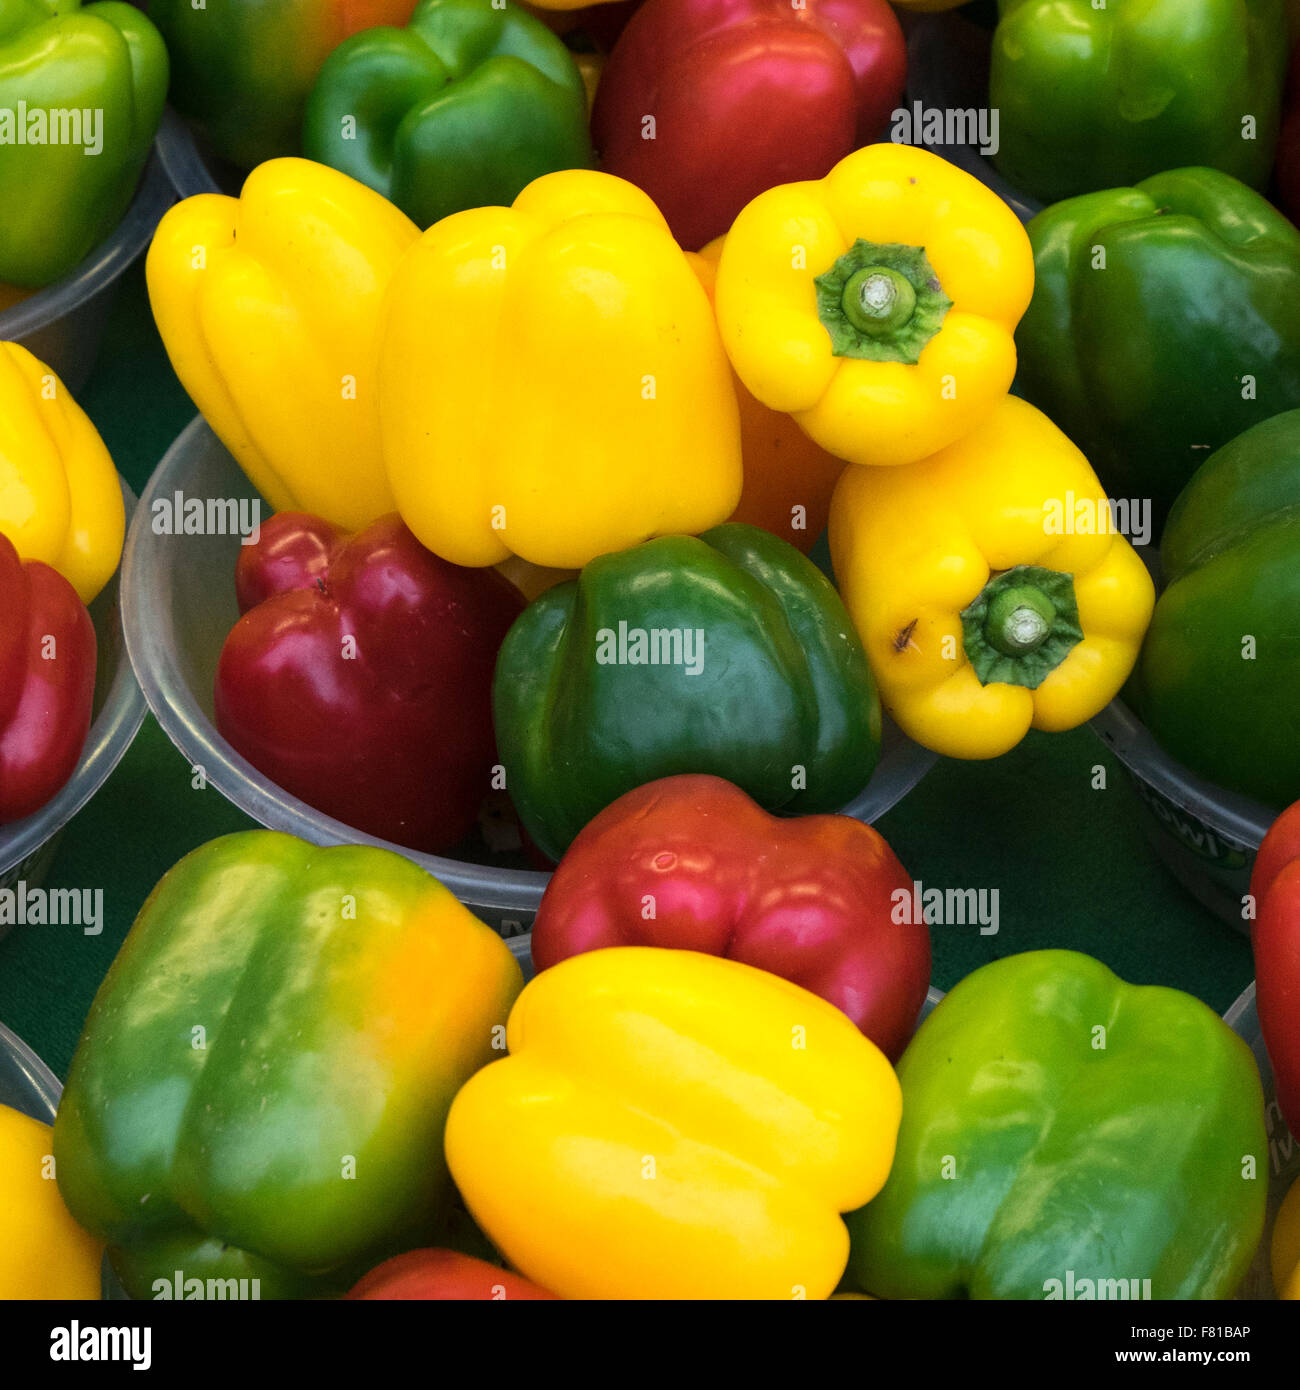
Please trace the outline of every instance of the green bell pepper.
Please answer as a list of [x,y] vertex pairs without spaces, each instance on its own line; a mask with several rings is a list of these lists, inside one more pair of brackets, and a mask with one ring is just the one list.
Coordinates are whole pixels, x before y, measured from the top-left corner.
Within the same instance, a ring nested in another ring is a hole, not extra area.
[[1019,392],[1049,415],[1081,448],[1112,495],[1151,500],[1157,523],[1205,455],[1259,421],[1300,403],[1300,232],[1259,195],[1228,175],[1210,169],[1183,169],[1150,178],[1137,187],[1085,195],[1048,208],[1028,224],[1037,273],[1033,298],[1016,334]]
[[668,536],[592,560],[577,578],[544,592],[515,622],[499,654],[492,691],[499,752],[507,789],[529,835],[555,860],[590,819],[622,794],[647,782],[678,773],[710,773],[734,782],[768,810],[801,813],[838,810],[865,787],[879,754],[880,706],[862,647],[838,595],[816,566],[789,544],[752,526],[728,523],[695,537]]
[[1127,697],[1160,744],[1186,766],[1219,785],[1282,808],[1300,796],[1300,734],[1291,713],[1300,684],[1300,653],[1296,616],[1300,611],[1300,410],[1292,410],[1251,428],[1207,459],[1178,498],[1165,529],[1160,555],[1163,586]]
[[1047,949],[1008,957],[982,967],[958,983],[922,1025],[898,1064],[904,1112],[893,1168],[885,1187],[870,1204],[846,1218],[852,1240],[847,1280],[857,1289],[890,1299],[1221,1298],[1231,1296],[1254,1255],[1263,1226],[1269,1178],[1261,1081],[1249,1047],[1203,1003],[1172,988],[1130,986],[1088,955]]
[[53,1132],[59,1189],[75,1219],[109,1245],[112,1263],[128,1293],[143,1298],[182,1279],[259,1279],[261,1297],[296,1297],[342,1290],[386,1255],[434,1242],[452,1213],[453,1195],[442,1154],[442,1129],[454,1093],[493,1054],[494,1036],[522,986],[521,971],[502,940],[419,867],[388,851],[363,847],[318,848],[283,834],[254,830],[217,839],[188,855],[154,888],[96,996],[73,1060]]
[[1000,19],[992,45],[989,102],[1001,114],[996,166],[1015,187],[1048,202],[1092,191],[1128,185],[1166,169],[1198,164],[1220,169],[1259,189],[1265,187],[1272,167],[1287,56],[1287,27],[1283,0],[1108,0],[1000,0]]
[[423,228],[456,211],[483,206],[509,206],[527,184],[546,173],[593,164],[582,76],[564,43],[540,20],[511,4],[498,9],[491,0],[422,0],[406,29],[387,27],[368,30],[343,43],[326,61],[307,104],[303,146],[308,157],[336,168],[384,194]]
[[247,171],[272,157],[300,155],[304,103],[325,59],[344,39],[376,25],[405,23],[416,0],[208,0],[200,6],[193,0],[149,0],[149,13],[161,31],[172,59],[171,104],[199,127],[210,153]]
[[27,289],[41,288],[67,275],[117,226],[132,199],[162,113],[168,82],[168,57],[155,26],[133,6],[110,0],[81,7],[80,0],[0,0],[0,261],[0,281]]

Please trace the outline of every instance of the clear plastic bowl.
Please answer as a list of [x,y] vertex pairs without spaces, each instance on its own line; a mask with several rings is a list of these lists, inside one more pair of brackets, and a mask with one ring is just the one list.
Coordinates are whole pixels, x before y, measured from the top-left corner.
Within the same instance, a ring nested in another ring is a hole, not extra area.
[[[424,867],[506,937],[518,935],[529,927],[550,874],[502,865],[486,854],[482,863],[419,853],[361,833],[295,799],[257,771],[219,735],[213,722],[213,683],[223,641],[238,617],[233,580],[239,537],[156,535],[150,523],[154,498],[170,498],[179,490],[188,498],[254,499],[258,494],[200,416],[181,433],[151,478],[127,537],[122,570],[123,608],[127,647],[144,695],[163,729],[192,766],[202,766],[206,780],[255,821],[319,844],[362,843],[393,849]],[[885,813],[919,782],[937,759],[887,725],[883,757],[864,793],[843,810],[869,823]]]
[[7,1028],[0,1023],[0,1104],[48,1124],[53,1124],[62,1087],[57,1077],[26,1044]]
[[87,381],[99,354],[119,278],[146,249],[162,216],[175,200],[174,192],[154,148],[135,196],[117,229],[66,278],[30,296],[0,314],[0,340],[18,342],[51,367],[74,394]]
[[1225,1020],[1250,1046],[1259,1067],[1265,1098],[1265,1123],[1268,1142],[1267,1160],[1269,1165],[1267,1210],[1263,1240],[1237,1297],[1244,1300],[1275,1300],[1277,1296],[1270,1270],[1270,1244],[1277,1211],[1290,1186],[1300,1173],[1300,1145],[1292,1138],[1277,1106],[1272,1067],[1264,1045],[1256,1007],[1256,987],[1253,982],[1226,1012]]
[[156,140],[156,148],[162,166],[178,197],[183,199],[200,194],[223,192],[200,149],[193,133],[181,117],[169,106],[165,109]]
[[[906,99],[909,105],[919,101],[924,108],[944,111],[988,108],[989,96],[990,33],[959,14],[950,12],[914,15],[908,27],[908,67]],[[1026,224],[1042,208],[1042,204],[1011,186],[977,147],[964,145],[925,146],[974,176],[1000,196]]]
[[[0,827],[0,887],[9,887],[22,879],[31,888],[40,884],[53,858],[60,832],[103,783],[130,745],[147,710],[126,654],[119,594],[120,570],[90,606],[98,643],[94,713],[85,746],[71,778],[49,803],[28,818]],[[136,499],[124,480],[120,479],[128,520],[136,507]],[[0,925],[0,937],[9,929]]]
[[1250,925],[1243,917],[1243,899],[1248,892],[1255,855],[1263,838],[1278,813],[1264,804],[1222,789],[1195,775],[1163,750],[1139,719],[1118,699],[1091,721],[1092,730],[1106,743],[1123,766],[1138,796],[1142,829],[1152,848],[1183,886],[1220,919],[1244,932]]

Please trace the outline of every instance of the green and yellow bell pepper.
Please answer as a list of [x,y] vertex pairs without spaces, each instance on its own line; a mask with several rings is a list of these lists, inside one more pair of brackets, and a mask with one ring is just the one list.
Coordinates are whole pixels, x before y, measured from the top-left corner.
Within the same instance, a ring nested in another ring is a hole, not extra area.
[[444,1119],[458,1087],[493,1055],[494,1042],[522,985],[521,971],[502,940],[421,869],[395,853],[363,847],[318,848],[284,834],[255,830],[218,839],[189,854],[155,887],[98,992],[74,1057],[53,1133],[59,1188],[77,1221],[109,1246],[114,1268],[129,1294],[147,1298],[159,1279],[257,1278],[262,1298],[341,1292],[380,1260],[435,1240],[450,1209],[450,1186],[441,1156]]
[[204,194],[182,201],[161,220],[145,268],[154,316],[176,374],[225,446],[275,511],[303,510],[353,532],[395,509],[382,459],[379,418],[378,346],[383,296],[404,252],[419,238],[416,226],[381,195],[334,170],[299,158],[264,163],[250,175],[239,198]]
[[466,208],[510,204],[530,181],[550,172],[593,164],[584,81],[564,42],[538,19],[513,4],[484,0],[422,0],[405,29],[384,27],[367,30],[342,43],[327,60],[307,102],[303,148],[308,157],[341,170],[387,196],[423,228]]
[[1094,716],[1117,694],[1133,667],[1154,603],[1153,583],[1131,544],[1117,531],[1104,493],[1086,459],[1043,414],[1016,397],[1007,397],[979,427],[935,456],[904,469],[848,469],[831,500],[830,545],[839,588],[861,638],[886,711],[912,739],[947,756],[978,759],[998,756],[1018,744],[1030,727],[1056,732],[1074,728]]
[[0,0],[0,209],[0,281],[34,290],[64,277],[116,228],[132,199],[162,113],[168,82],[168,56],[158,30],[135,6],[110,0],[81,7],[80,0]]
[[1248,1046],[1205,1004],[1174,989],[1128,985],[1087,955],[1053,949],[1012,956],[984,966],[957,984],[922,1025],[899,1063],[904,1115],[890,1179],[872,1203],[848,1218],[852,1241],[849,1283],[887,1299],[1219,1299],[1231,1297],[1254,1255],[1263,1228],[1269,1165],[1260,1076]]
[[541,973],[527,987],[510,1015],[506,1036],[510,1056],[478,1073],[457,1095],[446,1125],[446,1159],[471,1214],[514,1269],[563,1298],[826,1298],[836,1289],[849,1250],[841,1212],[872,1199],[889,1172],[899,1120],[899,1085],[886,1059],[839,1010],[794,984],[739,962],[688,951],[626,946],[580,954]]
[[205,144],[217,157],[248,170],[268,159],[300,154],[304,105],[322,65],[331,52],[350,36],[375,26],[405,24],[417,0],[204,0],[149,0],[149,11],[164,36],[172,61],[171,104],[199,127]]

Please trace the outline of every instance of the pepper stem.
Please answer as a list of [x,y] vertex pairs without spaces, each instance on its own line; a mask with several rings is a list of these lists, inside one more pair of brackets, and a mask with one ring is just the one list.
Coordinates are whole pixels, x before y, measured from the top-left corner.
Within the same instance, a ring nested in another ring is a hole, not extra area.
[[824,273],[814,279],[819,319],[830,338],[833,355],[883,362],[917,363],[927,343],[940,331],[946,312],[952,307],[922,247],[872,243],[859,239]]
[[898,272],[886,267],[868,267],[854,273],[846,283],[842,298],[844,312],[857,329],[877,337],[891,332],[905,325],[912,317],[916,304],[916,293],[910,283]]
[[994,576],[962,615],[965,652],[981,684],[1005,683],[1035,690],[1083,638],[1071,575],[1035,566],[1019,566]]
[[988,641],[1004,655],[1016,656],[1037,650],[1050,634],[1055,614],[1053,605],[1040,590],[1028,584],[1000,591],[991,601],[984,624],[984,632]]

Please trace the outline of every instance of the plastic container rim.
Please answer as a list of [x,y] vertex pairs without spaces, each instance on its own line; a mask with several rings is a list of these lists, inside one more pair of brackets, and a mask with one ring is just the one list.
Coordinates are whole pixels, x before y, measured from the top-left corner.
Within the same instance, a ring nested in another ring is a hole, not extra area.
[[183,199],[203,193],[219,193],[223,191],[213,176],[199,149],[192,132],[177,112],[169,105],[165,109],[158,133],[156,145],[160,163],[178,198]]
[[[25,819],[0,828],[0,874],[26,860],[59,831],[90,801],[122,758],[140,728],[146,712],[146,703],[125,650],[99,713],[88,732],[85,751],[65,786],[45,805]],[[124,638],[125,634],[123,569],[118,570],[117,619]],[[129,527],[137,502],[126,480],[119,476]]]
[[18,1063],[20,1069],[30,1085],[36,1101],[45,1113],[38,1117],[53,1125],[63,1087],[59,1079],[37,1054],[11,1030],[0,1022],[0,1052],[9,1052]]
[[1163,750],[1148,729],[1118,697],[1089,722],[1094,732],[1113,752],[1126,769],[1173,803],[1203,821],[1209,821],[1225,840],[1234,842],[1240,848],[1256,850],[1279,813],[1246,796],[1222,789],[1195,774]]
[[[259,784],[266,779],[222,738],[189,689],[174,650],[164,638],[172,629],[167,614],[168,597],[141,577],[144,525],[154,499],[172,490],[177,456],[189,452],[210,428],[200,414],[180,433],[155,471],[139,503],[136,522],[129,528],[122,563],[122,608],[127,651],[145,700],[172,743],[194,764],[204,766],[208,781],[218,787],[237,807],[264,826],[324,844],[359,844],[392,850],[420,864],[466,902],[505,912],[533,912],[551,875],[547,871],[481,865],[409,849],[354,829],[277,788],[272,791]],[[883,755],[873,775],[905,761],[918,768],[917,783],[930,771],[938,756],[907,740]],[[870,798],[870,784],[842,813],[852,815]]]
[[116,229],[65,278],[32,294],[0,315],[0,340],[10,341],[26,338],[55,320],[73,312],[93,296],[109,287],[131,266],[151,241],[158,222],[175,200],[175,192],[163,168],[155,140],[134,198]]

